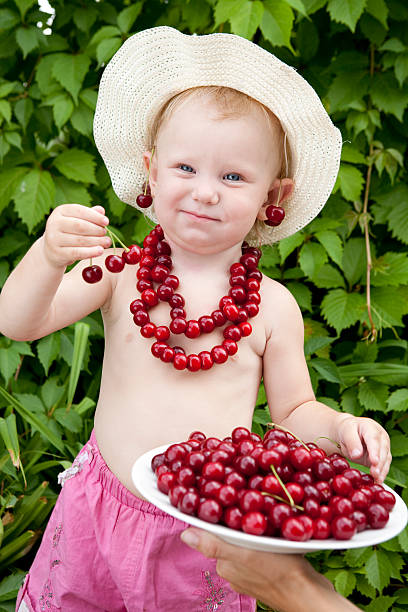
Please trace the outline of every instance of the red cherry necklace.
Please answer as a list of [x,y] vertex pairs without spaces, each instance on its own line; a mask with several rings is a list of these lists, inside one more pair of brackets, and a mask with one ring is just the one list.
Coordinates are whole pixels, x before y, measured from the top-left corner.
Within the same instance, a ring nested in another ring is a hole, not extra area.
[[[244,242],[242,246],[242,255],[239,261],[231,265],[229,272],[229,293],[221,298],[217,308],[209,315],[204,315],[195,320],[186,320],[185,300],[181,294],[175,292],[179,285],[178,277],[170,273],[173,266],[170,246],[164,239],[164,232],[159,224],[144,238],[142,249],[136,245],[132,245],[120,255],[107,256],[105,264],[111,272],[120,272],[126,264],[139,264],[136,287],[140,293],[140,298],[133,300],[129,306],[135,324],[140,327],[140,333],[145,338],[156,338],[150,350],[154,356],[167,363],[172,363],[174,368],[178,370],[187,369],[192,372],[209,369],[215,364],[225,363],[230,355],[234,355],[238,349],[237,341],[252,334],[252,327],[248,320],[258,314],[261,298],[259,292],[262,275],[258,268],[261,250],[255,247],[250,247]],[[221,345],[216,345],[209,351],[186,355],[184,349],[176,346],[172,347],[167,342],[171,334],[182,334],[191,339],[212,331],[227,324],[223,331],[224,339]],[[158,326],[150,321],[149,310],[157,305],[160,301],[169,303],[171,321],[169,325]],[[83,277],[88,282],[97,282],[102,276],[99,266],[92,266],[83,270]],[[99,269],[96,281],[90,271],[95,267]]]

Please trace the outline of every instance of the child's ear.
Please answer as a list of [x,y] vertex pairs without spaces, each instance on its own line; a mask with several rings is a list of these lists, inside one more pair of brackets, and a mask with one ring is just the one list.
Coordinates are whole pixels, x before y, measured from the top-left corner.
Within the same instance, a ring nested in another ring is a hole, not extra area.
[[290,197],[293,192],[294,187],[294,183],[291,178],[287,178],[279,179],[277,178],[273,183],[268,195],[267,199],[261,207],[258,213],[257,218],[263,221],[267,219],[265,212],[266,209],[269,205],[282,206],[285,201]]
[[[154,196],[154,188],[156,184],[157,180],[157,166],[155,162],[157,157],[150,151],[145,151],[143,154],[143,159],[146,170],[146,175],[149,175],[149,182],[151,190],[152,196]],[[150,173],[148,172],[150,168]]]

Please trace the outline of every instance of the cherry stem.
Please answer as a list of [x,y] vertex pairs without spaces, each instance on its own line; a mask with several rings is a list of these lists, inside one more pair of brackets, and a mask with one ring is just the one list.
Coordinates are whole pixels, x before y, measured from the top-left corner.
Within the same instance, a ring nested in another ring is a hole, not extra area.
[[308,450],[310,451],[310,449],[304,441],[298,437],[298,436],[288,429],[282,426],[272,422],[267,424],[267,427],[280,429],[281,430],[292,435],[298,441]]
[[[288,505],[292,505],[288,503],[288,500],[286,500],[280,496],[279,495],[266,492],[262,491],[261,494],[265,496],[271,496],[271,497]],[[300,506],[301,505],[294,504],[294,507],[300,510],[300,511],[304,511],[304,507]]]
[[109,234],[110,234],[113,244],[115,250],[116,247],[114,238],[116,238],[116,239],[126,251],[128,251],[130,250],[120,239],[112,230],[107,227],[106,229]]
[[280,477],[277,472],[275,466],[271,463],[270,467],[274,475],[283,489],[289,500],[291,506],[295,506],[295,503],[291,495]]
[[150,174],[151,164],[153,157],[155,149],[155,147],[153,146],[150,160],[148,172],[147,178],[145,182],[144,195],[148,194],[147,193],[147,186],[148,188]]
[[341,445],[337,442],[326,436],[319,436],[313,441],[315,442],[320,439],[326,439],[333,443],[340,451],[341,449]]

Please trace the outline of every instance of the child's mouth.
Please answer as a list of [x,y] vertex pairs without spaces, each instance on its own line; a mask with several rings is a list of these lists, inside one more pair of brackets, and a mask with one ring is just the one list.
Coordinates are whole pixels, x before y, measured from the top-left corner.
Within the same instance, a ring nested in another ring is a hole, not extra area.
[[206,215],[200,215],[200,214],[188,211],[181,211],[197,219],[199,219],[205,221],[217,221],[218,219],[213,218]]

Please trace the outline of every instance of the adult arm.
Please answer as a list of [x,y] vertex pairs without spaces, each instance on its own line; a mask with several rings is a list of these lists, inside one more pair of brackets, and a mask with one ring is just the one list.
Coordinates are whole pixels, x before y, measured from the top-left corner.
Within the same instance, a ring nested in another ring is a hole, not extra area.
[[182,533],[181,538],[185,543],[201,552],[205,557],[217,559],[217,573],[228,582],[235,591],[258,599],[280,612],[328,612],[352,612],[359,609],[334,590],[332,583],[319,573],[300,555],[268,553],[251,550],[229,544],[207,532],[194,528],[190,528]]

